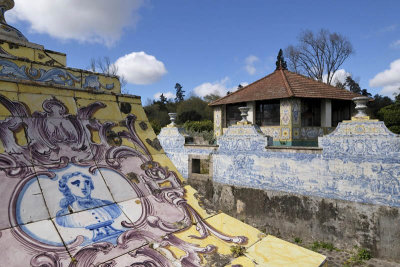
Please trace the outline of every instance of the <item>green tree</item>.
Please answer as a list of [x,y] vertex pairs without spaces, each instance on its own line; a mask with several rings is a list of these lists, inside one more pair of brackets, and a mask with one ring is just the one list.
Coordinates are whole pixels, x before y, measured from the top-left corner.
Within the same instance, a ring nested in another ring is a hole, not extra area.
[[176,91],[176,95],[175,102],[180,102],[184,100],[184,92],[186,92],[182,89],[183,87],[178,83],[176,83],[175,87]]
[[208,103],[199,97],[198,97],[193,96],[188,99],[179,103],[177,107],[178,121],[178,123],[183,123],[187,121],[188,120],[212,120],[213,116],[212,110],[208,105]]
[[383,117],[380,116],[378,112],[384,107],[390,105],[394,104],[393,100],[386,96],[381,96],[383,95],[376,94],[374,97],[374,101],[369,102],[368,105],[368,110],[370,117],[374,119],[378,119],[382,121],[384,120]]
[[361,89],[359,85],[356,81],[353,80],[351,76],[347,76],[346,79],[345,85],[347,86],[350,91],[358,94],[361,94]]
[[386,126],[393,132],[397,134],[400,134],[400,102],[396,101],[395,103],[382,108],[378,113],[379,115],[383,120]]
[[276,70],[281,69],[287,70],[287,64],[284,58],[282,49],[280,49],[278,53],[276,64]]
[[221,98],[221,96],[217,94],[209,94],[203,97],[204,99],[207,103],[210,103],[220,98]]

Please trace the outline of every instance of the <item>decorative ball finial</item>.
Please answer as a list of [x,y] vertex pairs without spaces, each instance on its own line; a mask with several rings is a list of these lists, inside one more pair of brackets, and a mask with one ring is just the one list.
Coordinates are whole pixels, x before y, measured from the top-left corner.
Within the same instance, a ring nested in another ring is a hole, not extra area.
[[[0,39],[10,39],[13,41],[19,41],[28,42],[27,38],[18,30],[12,26],[8,25],[5,19],[5,12],[13,8],[15,4],[13,0],[0,0]],[[1,37],[6,37],[4,38]]]

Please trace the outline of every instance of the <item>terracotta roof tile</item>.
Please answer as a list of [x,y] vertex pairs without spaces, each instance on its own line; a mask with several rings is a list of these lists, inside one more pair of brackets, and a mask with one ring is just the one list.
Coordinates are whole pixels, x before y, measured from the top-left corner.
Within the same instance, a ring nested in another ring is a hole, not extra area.
[[322,98],[348,100],[361,95],[349,91],[345,89],[341,89],[286,70],[277,70],[272,73],[256,81],[251,84],[215,101],[209,104],[212,105],[210,106],[260,100],[264,100],[286,98],[292,97],[307,98]]

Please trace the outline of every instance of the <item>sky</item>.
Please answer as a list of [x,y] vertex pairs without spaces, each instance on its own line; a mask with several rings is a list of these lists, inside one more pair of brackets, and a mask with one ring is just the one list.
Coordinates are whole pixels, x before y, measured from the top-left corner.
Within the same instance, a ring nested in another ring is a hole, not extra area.
[[274,71],[277,52],[291,45],[296,45],[299,34],[305,30],[318,31],[323,28],[343,35],[349,39],[355,51],[345,62],[338,73],[338,79],[349,74],[373,95],[377,93],[392,97],[400,86],[400,0],[394,0],[334,0],[296,0],[288,1],[249,0],[58,0],[15,0],[15,8],[6,13],[7,22],[21,31],[31,42],[44,45],[46,49],[66,53],[68,67],[88,69],[92,58],[108,57],[118,66],[118,74],[123,75],[127,81],[124,92],[141,96],[144,104],[163,94],[169,98],[175,97],[175,84],[180,82],[187,98],[192,95],[202,96],[212,93],[223,95],[228,91],[234,91],[239,84],[246,85],[259,79]]

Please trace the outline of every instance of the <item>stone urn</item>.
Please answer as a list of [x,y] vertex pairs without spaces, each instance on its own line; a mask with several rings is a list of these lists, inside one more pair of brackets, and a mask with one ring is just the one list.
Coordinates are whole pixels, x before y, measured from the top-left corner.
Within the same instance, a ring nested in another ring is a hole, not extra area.
[[170,118],[171,123],[167,126],[169,127],[176,127],[176,123],[175,122],[177,117],[177,113],[168,113],[168,114]]
[[357,97],[352,99],[356,106],[355,108],[357,113],[356,114],[354,117],[357,118],[363,118],[368,116],[366,112],[367,108],[367,104],[370,99],[369,97],[363,96],[361,97]]
[[12,26],[8,25],[5,19],[5,12],[13,8],[15,4],[13,0],[0,0],[0,34],[3,38],[4,39],[9,39],[13,41],[22,42],[28,42],[27,38],[18,30]]
[[251,109],[248,107],[239,107],[238,109],[240,110],[242,119],[239,123],[242,124],[247,124],[250,122],[247,119],[248,115],[248,111]]

